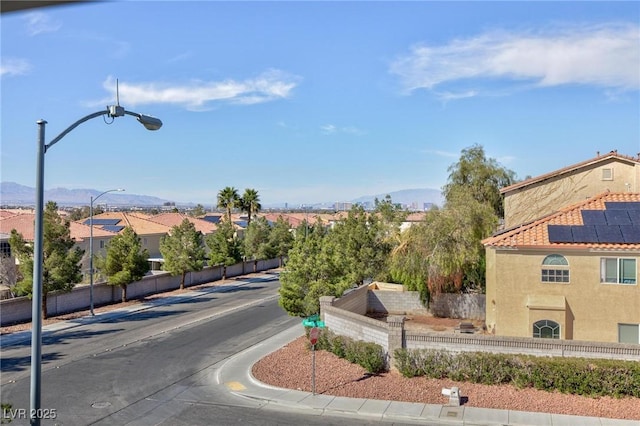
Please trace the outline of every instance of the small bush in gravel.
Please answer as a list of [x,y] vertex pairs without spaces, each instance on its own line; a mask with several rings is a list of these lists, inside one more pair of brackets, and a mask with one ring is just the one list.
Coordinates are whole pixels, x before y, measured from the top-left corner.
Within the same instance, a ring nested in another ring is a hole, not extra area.
[[316,349],[325,350],[334,354],[351,362],[359,365],[366,369],[368,373],[377,374],[386,370],[386,362],[383,348],[379,345],[369,342],[360,341],[354,340],[344,336],[337,335],[326,329],[321,332],[316,345]]
[[636,397],[640,396],[640,363],[632,361],[624,361],[572,358],[551,358],[520,355],[509,355],[480,352],[464,352],[458,354],[443,350],[412,350],[400,349],[395,352],[396,367],[406,378],[422,375],[437,379],[448,378],[454,380],[491,385],[495,384],[510,383],[520,388],[531,387],[543,390],[595,397],[602,396],[622,397],[627,396]]

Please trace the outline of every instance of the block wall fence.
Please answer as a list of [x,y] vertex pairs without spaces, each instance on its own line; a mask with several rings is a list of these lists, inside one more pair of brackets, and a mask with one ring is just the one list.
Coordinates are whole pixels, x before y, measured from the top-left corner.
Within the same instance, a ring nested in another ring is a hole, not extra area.
[[[248,261],[232,265],[225,268],[221,266],[206,267],[201,271],[187,273],[185,277],[185,287],[193,286],[216,281],[226,278],[278,268],[280,264],[280,259],[269,259],[271,260]],[[47,313],[51,316],[88,309],[90,305],[90,285],[79,285],[69,292],[51,292],[47,298]],[[134,299],[153,294],[174,290],[180,287],[181,276],[172,276],[166,272],[145,276],[142,280],[127,285],[127,299]],[[0,300],[0,324],[3,326],[20,322],[30,321],[32,312],[32,301],[27,296]],[[104,282],[94,283],[93,289],[94,307],[119,302],[122,297],[122,289],[118,286],[112,286]]]
[[[398,292],[370,289],[365,285],[353,290],[339,298],[325,296],[320,298],[321,317],[326,327],[334,333],[358,340],[372,342],[382,346],[387,355],[388,366],[394,368],[393,356],[396,349],[443,349],[454,352],[484,352],[543,356],[597,358],[640,361],[640,345],[630,344],[508,337],[478,334],[462,334],[450,332],[431,332],[405,329],[405,315],[422,314],[426,311],[420,302],[419,306],[414,302],[420,298],[417,292]],[[484,301],[481,294],[475,299],[469,295],[460,295],[461,306],[466,306],[467,312],[473,313],[476,306],[484,306]],[[454,295],[448,295],[446,303],[437,307],[439,314],[445,314],[443,306],[455,306]],[[374,312],[388,313],[386,322],[365,316]],[[405,310],[399,309],[398,298],[406,298]],[[453,308],[453,315],[437,315],[453,317],[460,312],[459,308]],[[385,305],[386,300],[391,302]]]

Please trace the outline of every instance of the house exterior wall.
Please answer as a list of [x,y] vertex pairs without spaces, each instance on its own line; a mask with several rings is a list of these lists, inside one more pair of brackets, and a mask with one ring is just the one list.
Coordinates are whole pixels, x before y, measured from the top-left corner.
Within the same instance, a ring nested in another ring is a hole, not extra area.
[[640,324],[640,286],[636,284],[605,284],[600,282],[600,262],[603,257],[636,258],[636,268],[640,267],[640,253],[625,251],[556,251],[552,253],[564,255],[569,264],[569,283],[547,283],[541,281],[542,260],[551,252],[542,250],[498,250],[488,247],[487,252],[486,322],[488,330],[499,336],[532,337],[533,322],[546,319],[560,323],[560,339],[607,342],[618,342],[618,324]]
[[162,238],[165,234],[145,234],[139,235],[142,244],[142,248],[147,250],[149,254],[149,257],[153,258],[157,258],[162,257],[160,250],[160,242]]
[[[611,158],[610,160],[596,163],[567,173],[559,175],[512,190],[504,194],[504,225],[506,229],[537,219],[568,205],[582,201],[597,194],[608,190],[612,192],[640,192],[640,166],[619,159]],[[604,169],[610,169],[612,173],[610,181],[603,179]]]
[[[99,272],[96,267],[95,259],[106,257],[107,249],[106,250],[107,245],[115,235],[108,237],[94,235],[93,240],[94,270],[94,279],[98,277]],[[84,276],[83,282],[89,282],[90,278],[90,238],[86,238],[76,242],[76,246],[85,252],[84,253],[81,262],[81,271],[83,272]]]

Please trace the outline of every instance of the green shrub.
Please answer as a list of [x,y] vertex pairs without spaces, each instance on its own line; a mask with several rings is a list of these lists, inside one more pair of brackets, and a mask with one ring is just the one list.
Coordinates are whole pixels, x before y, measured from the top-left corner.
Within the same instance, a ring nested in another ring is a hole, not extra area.
[[405,377],[413,377],[425,375],[421,361],[420,354],[415,351],[410,351],[403,348],[398,348],[394,353],[395,365],[399,372]]
[[595,397],[607,395],[617,397],[640,397],[640,363],[632,361],[624,361],[572,358],[551,358],[520,355],[509,355],[480,352],[465,352],[457,354],[444,350],[410,350],[400,349],[395,351],[395,366],[405,377],[424,376],[440,379],[447,378],[457,381],[464,381],[491,385],[495,384],[510,383],[520,388],[533,387],[540,390],[551,391]]
[[373,343],[354,340],[344,336],[337,335],[324,328],[320,334],[316,345],[316,349],[325,350],[332,353],[353,363],[360,365],[370,373],[377,374],[386,370],[386,361],[383,348],[379,345]]
[[358,348],[357,353],[358,354],[357,363],[367,370],[368,373],[375,374],[385,371],[386,367],[386,362],[383,348],[379,345],[369,342],[355,342]]

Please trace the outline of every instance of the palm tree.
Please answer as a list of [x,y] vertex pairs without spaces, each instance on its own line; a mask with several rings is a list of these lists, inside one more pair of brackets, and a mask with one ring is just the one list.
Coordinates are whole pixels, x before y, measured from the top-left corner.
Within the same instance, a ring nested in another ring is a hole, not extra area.
[[252,213],[256,213],[261,210],[261,206],[259,197],[258,192],[254,189],[246,189],[240,201],[240,206],[243,211],[247,212],[248,216],[247,225],[250,225]]
[[231,221],[231,210],[234,208],[239,206],[240,198],[237,189],[233,187],[226,187],[218,193],[217,200],[217,207],[220,208],[226,209],[227,213],[227,218],[230,223]]

